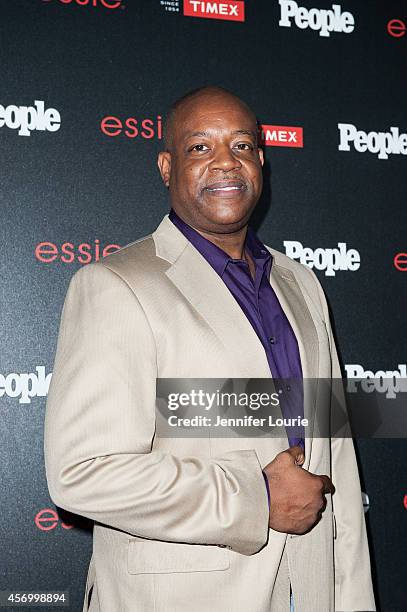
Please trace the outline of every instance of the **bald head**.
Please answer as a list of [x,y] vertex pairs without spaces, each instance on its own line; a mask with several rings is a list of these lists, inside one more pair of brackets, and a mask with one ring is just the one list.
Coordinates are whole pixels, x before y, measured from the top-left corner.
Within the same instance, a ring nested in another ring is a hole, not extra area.
[[215,104],[222,106],[227,104],[231,104],[241,108],[250,116],[254,131],[257,127],[257,120],[255,114],[245,102],[233,93],[223,88],[215,86],[206,86],[191,91],[186,94],[174,102],[170,108],[166,116],[164,126],[164,139],[166,150],[170,151],[172,147],[174,135],[178,123],[182,123],[189,114],[207,106]]

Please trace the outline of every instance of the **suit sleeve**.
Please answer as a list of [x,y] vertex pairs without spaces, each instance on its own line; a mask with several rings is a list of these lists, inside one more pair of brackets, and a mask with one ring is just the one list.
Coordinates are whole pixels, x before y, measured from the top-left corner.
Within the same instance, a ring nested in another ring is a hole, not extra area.
[[[353,441],[351,436],[348,422],[342,431],[343,435],[331,439],[331,456],[332,478],[336,491],[332,497],[336,534],[334,541],[335,586],[335,610],[343,612],[370,611],[376,610],[371,577],[371,568],[359,475]],[[329,337],[331,352],[333,388],[332,386],[331,412],[338,409],[347,416],[346,402],[342,384],[342,376],[325,296],[317,277],[313,275],[316,281]]]
[[216,458],[174,455],[152,449],[155,430],[155,402],[157,369],[155,341],[147,318],[135,294],[121,277],[99,262],[81,268],[72,278],[63,307],[53,374],[46,407],[44,448],[47,479],[51,497],[57,506],[136,536],[167,541],[225,546],[244,555],[254,554],[266,543],[268,535],[268,518],[267,495],[260,465],[255,450],[232,451]]

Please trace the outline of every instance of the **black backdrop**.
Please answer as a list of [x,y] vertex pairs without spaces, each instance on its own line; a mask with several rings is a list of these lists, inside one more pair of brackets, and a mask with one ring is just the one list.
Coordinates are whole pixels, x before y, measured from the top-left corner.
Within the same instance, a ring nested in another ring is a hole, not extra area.
[[[339,270],[333,275],[317,270],[333,311],[339,348],[344,366],[359,365],[364,376],[405,368],[406,267],[406,159],[403,136],[387,156],[377,153],[377,144],[388,136],[360,135],[341,151],[339,124],[351,124],[364,133],[388,133],[393,126],[407,132],[406,99],[407,7],[402,0],[342,0],[340,11],[352,13],[354,31],[331,32],[328,37],[292,18],[290,28],[279,24],[283,8],[293,11],[295,3],[261,0],[208,3],[219,10],[245,12],[245,21],[186,16],[183,0],[0,0],[1,284],[1,342],[0,369],[1,445],[0,589],[69,589],[72,611],[80,610],[91,545],[90,525],[55,508],[48,495],[43,464],[43,424],[47,383],[52,370],[60,313],[68,282],[75,270],[108,245],[122,246],[152,231],[168,209],[167,194],[156,169],[156,156],[161,147],[160,120],[173,100],[192,88],[209,83],[232,89],[254,108],[262,124],[284,127],[270,132],[274,145],[295,145],[294,127],[303,129],[303,146],[266,146],[265,190],[253,222],[263,241],[284,252],[294,240],[320,254],[343,243],[361,257],[358,269]],[[369,499],[367,518],[380,610],[393,612],[405,610],[406,445],[404,440],[358,440],[357,444],[364,489]],[[298,6],[332,11],[329,0],[303,0]],[[326,13],[313,11],[307,14],[314,28]],[[23,109],[44,102],[45,115]],[[184,1],[190,11],[207,3]],[[24,116],[29,118],[29,129],[24,129]]]

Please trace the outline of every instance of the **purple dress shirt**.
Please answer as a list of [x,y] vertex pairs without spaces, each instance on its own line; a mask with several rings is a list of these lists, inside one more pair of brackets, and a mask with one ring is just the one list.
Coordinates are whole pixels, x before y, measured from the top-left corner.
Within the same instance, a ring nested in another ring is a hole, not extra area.
[[[242,309],[257,335],[265,351],[272,376],[280,395],[280,406],[284,418],[304,416],[303,400],[302,369],[297,340],[290,324],[269,281],[273,257],[249,226],[245,246],[255,265],[255,279],[251,276],[249,267],[246,261],[239,259],[232,259],[227,253],[205,238],[185,222],[171,209],[168,217],[208,262],[221,278]],[[304,449],[304,428],[300,426],[286,429],[290,446],[299,445]]]

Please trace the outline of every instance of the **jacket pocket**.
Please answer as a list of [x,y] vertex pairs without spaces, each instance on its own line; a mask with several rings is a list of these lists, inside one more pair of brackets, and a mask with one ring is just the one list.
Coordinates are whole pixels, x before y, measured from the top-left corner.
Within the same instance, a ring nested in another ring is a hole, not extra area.
[[230,563],[228,550],[220,547],[190,544],[171,543],[149,540],[151,541],[130,541],[128,548],[128,573],[135,574],[175,573],[217,571],[228,570]]

